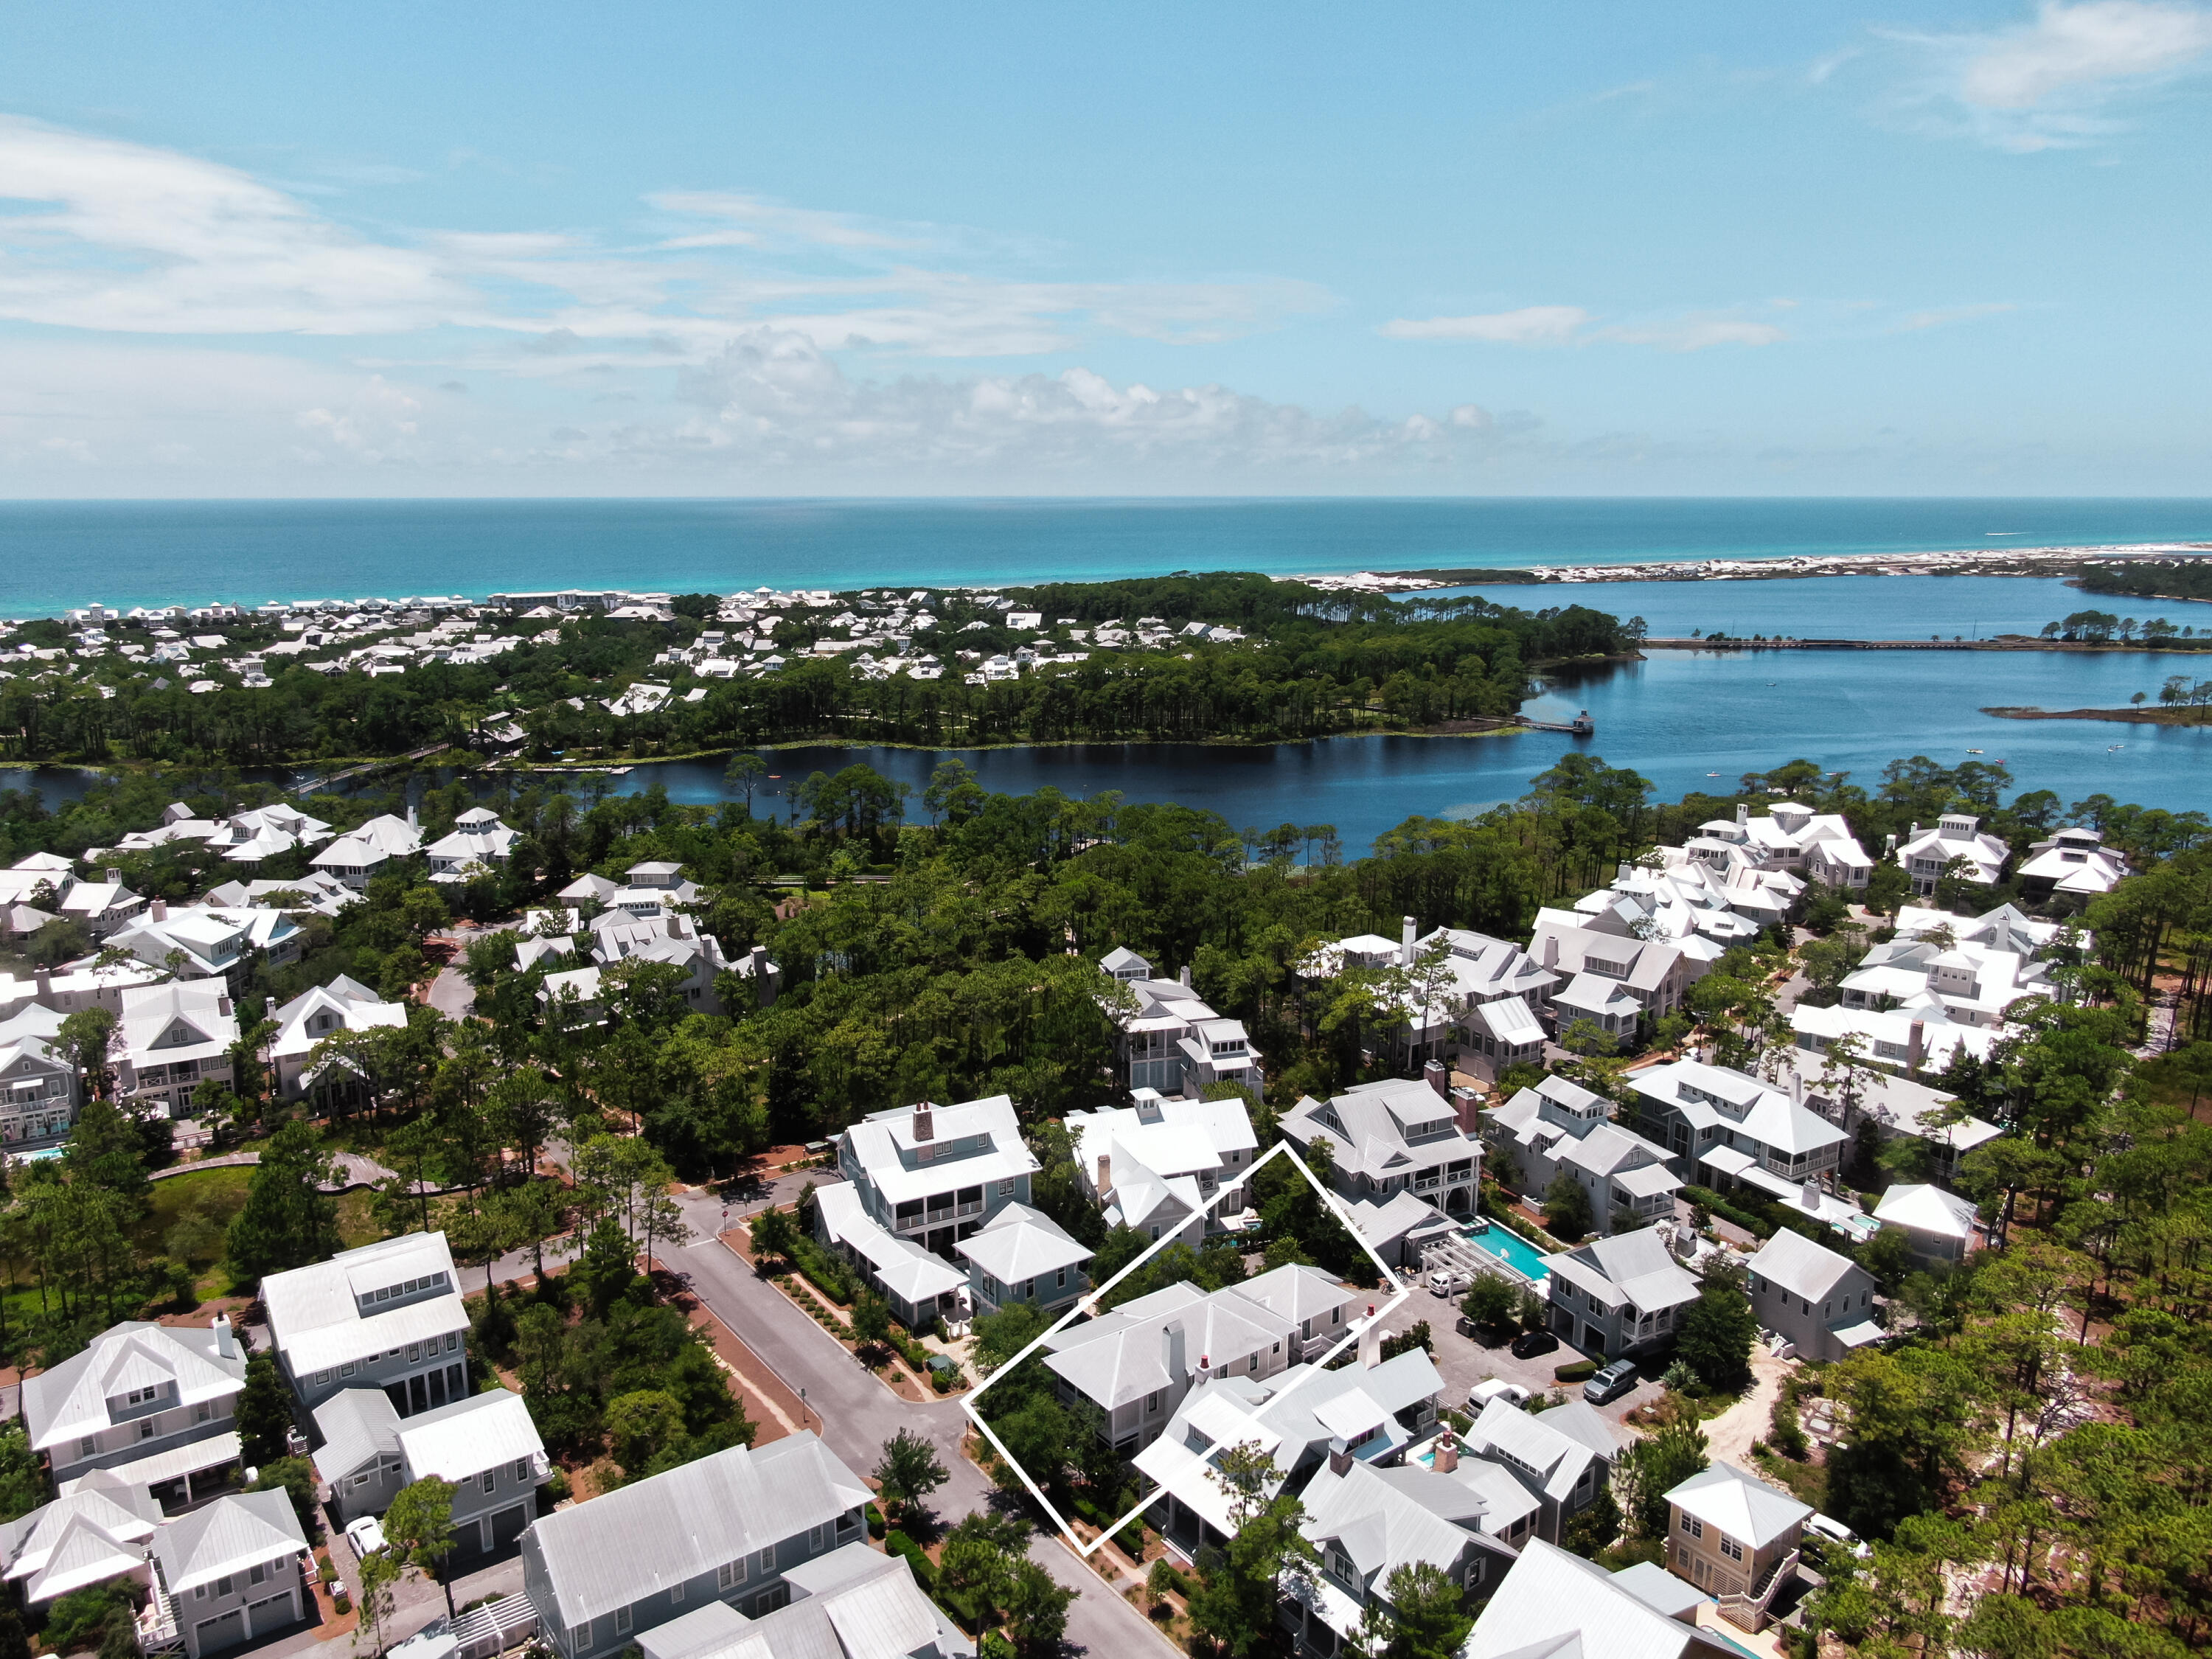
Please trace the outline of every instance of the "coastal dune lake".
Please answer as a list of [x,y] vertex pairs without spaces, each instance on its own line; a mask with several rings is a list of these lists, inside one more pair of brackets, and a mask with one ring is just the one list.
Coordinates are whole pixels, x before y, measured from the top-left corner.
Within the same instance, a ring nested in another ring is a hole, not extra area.
[[[1409,815],[1467,815],[1517,795],[1563,752],[1577,749],[1641,771],[1666,799],[1702,788],[1726,793],[1741,774],[1802,757],[1873,787],[1890,759],[1921,753],[1951,766],[1971,757],[2007,763],[2021,788],[2051,788],[2066,804],[2097,793],[2174,810],[2212,810],[2212,730],[2090,721],[2015,721],[1978,714],[1982,705],[2118,706],[2177,672],[2212,677],[2212,656],[2151,653],[2083,656],[2032,652],[1668,652],[1555,677],[1524,709],[1531,718],[1561,720],[1586,708],[1597,725],[1594,739],[1539,732],[1467,738],[1355,737],[1282,745],[1119,744],[954,751],[824,746],[768,751],[770,769],[782,776],[756,793],[756,810],[788,811],[786,792],[811,772],[863,762],[920,791],[938,760],[956,751],[989,789],[1016,794],[1048,785],[1076,797],[1118,789],[1133,800],[1170,800],[1220,811],[1235,828],[1333,823],[1353,856]],[[641,763],[617,784],[627,793],[659,783],[682,803],[723,800],[722,761]]]

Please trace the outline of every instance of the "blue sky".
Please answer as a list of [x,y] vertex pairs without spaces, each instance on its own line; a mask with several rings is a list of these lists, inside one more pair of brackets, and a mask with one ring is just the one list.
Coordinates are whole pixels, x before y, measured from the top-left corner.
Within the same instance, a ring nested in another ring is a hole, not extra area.
[[19,9],[0,65],[0,495],[27,496],[1127,493],[2210,494],[2203,197],[2212,7],[2106,0],[2070,5],[1668,4],[999,7],[130,4]]

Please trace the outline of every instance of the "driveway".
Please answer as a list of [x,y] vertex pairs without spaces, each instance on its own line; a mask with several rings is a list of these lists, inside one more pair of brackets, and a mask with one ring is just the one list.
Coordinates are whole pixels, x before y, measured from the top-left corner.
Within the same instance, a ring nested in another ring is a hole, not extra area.
[[[1444,1404],[1464,1411],[1471,1388],[1492,1376],[1518,1383],[1537,1395],[1558,1387],[1570,1398],[1578,1398],[1581,1383],[1560,1384],[1554,1380],[1554,1368],[1588,1357],[1563,1340],[1555,1351],[1525,1360],[1513,1357],[1509,1342],[1492,1347],[1456,1333],[1457,1298],[1440,1298],[1418,1287],[1406,1303],[1383,1321],[1386,1333],[1399,1335],[1420,1321],[1427,1321],[1433,1338],[1432,1358],[1445,1383]],[[1631,1392],[1597,1409],[1629,1439],[1637,1432],[1622,1425],[1628,1411],[1664,1392],[1655,1380],[1644,1379]]]
[[[808,1423],[854,1472],[866,1475],[876,1468],[883,1443],[904,1428],[930,1439],[951,1478],[928,1501],[945,1525],[990,1505],[995,1489],[959,1449],[967,1420],[957,1401],[910,1402],[900,1401],[856,1362],[851,1354],[711,1234],[721,1215],[720,1201],[703,1194],[682,1200],[699,1238],[663,1253],[661,1260],[689,1274],[691,1291],[792,1388],[804,1390]],[[1034,1536],[1029,1553],[1057,1582],[1079,1593],[1069,1613],[1067,1644],[1072,1650],[1122,1659],[1139,1654],[1175,1651],[1142,1613],[1111,1591],[1056,1535]],[[826,1172],[813,1170],[780,1178],[775,1185],[793,1197],[809,1178],[821,1183]],[[765,1199],[732,1207],[744,1214],[758,1211]]]

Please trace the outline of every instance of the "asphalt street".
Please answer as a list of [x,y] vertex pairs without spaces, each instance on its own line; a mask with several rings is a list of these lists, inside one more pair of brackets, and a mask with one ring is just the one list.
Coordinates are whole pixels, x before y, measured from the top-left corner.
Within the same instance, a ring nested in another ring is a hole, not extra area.
[[[692,1291],[793,1389],[803,1389],[811,1426],[856,1473],[868,1474],[879,1460],[881,1446],[903,1427],[932,1441],[951,1479],[930,1498],[930,1506],[945,1525],[993,1504],[992,1483],[959,1450],[967,1420],[957,1401],[907,1402],[896,1397],[837,1342],[716,1238],[723,1206],[710,1196],[693,1196],[682,1201],[696,1240],[661,1257],[689,1275]],[[1059,1582],[1079,1593],[1069,1612],[1068,1648],[1098,1654],[1173,1650],[1139,1610],[1111,1591],[1056,1535],[1037,1534],[1029,1554]],[[807,1171],[781,1176],[774,1183],[777,1202],[788,1202],[810,1179],[823,1182],[823,1171]],[[764,1194],[730,1210],[732,1220],[757,1212],[769,1200]]]

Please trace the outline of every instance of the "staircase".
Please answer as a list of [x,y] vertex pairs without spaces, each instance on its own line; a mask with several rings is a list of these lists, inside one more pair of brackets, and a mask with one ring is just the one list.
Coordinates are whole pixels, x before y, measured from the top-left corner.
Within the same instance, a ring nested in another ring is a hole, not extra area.
[[1722,1616],[1745,1632],[1757,1633],[1765,1628],[1772,1602],[1778,1589],[1795,1573],[1801,1559],[1801,1551],[1794,1547],[1777,1562],[1749,1592],[1734,1594],[1719,1599],[1718,1609]]

